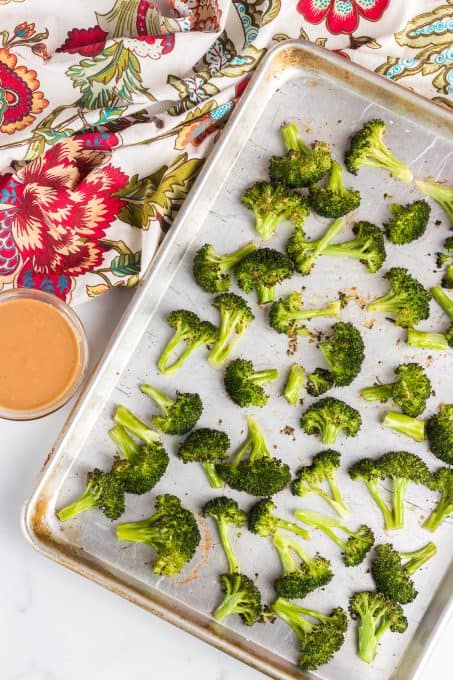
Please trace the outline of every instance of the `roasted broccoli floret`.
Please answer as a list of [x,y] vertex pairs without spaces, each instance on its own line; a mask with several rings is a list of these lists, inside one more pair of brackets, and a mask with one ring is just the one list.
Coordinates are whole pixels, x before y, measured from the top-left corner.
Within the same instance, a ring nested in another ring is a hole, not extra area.
[[430,477],[427,484],[430,489],[440,494],[440,499],[438,503],[423,525],[424,528],[432,532],[434,532],[444,520],[453,513],[453,469],[444,467],[436,470]]
[[200,541],[200,534],[194,514],[183,507],[179,499],[175,495],[165,494],[156,496],[155,503],[155,512],[147,519],[136,522],[122,524],[117,526],[116,533],[119,541],[127,541],[148,544],[157,554],[157,559],[153,562],[152,571],[157,575],[173,575],[179,573],[183,568],[193,557]]
[[337,162],[333,161],[331,167],[329,179],[326,188],[316,184],[311,185],[309,191],[309,203],[311,208],[317,213],[322,216],[335,219],[345,215],[350,212],[356,209],[360,204],[361,199],[359,190],[350,189],[345,187],[343,181],[343,169]]
[[437,549],[434,543],[429,543],[421,548],[410,552],[399,552],[390,544],[383,544],[376,546],[371,571],[377,590],[393,601],[402,604],[406,604],[414,600],[418,593],[411,578],[418,569],[436,554]]
[[[366,485],[370,494],[383,515],[385,528],[387,530],[403,528],[404,524],[405,496],[409,483],[427,485],[430,477],[429,469],[421,458],[413,454],[403,451],[387,453],[376,459],[364,458],[353,464],[349,471],[350,477],[354,480],[360,480]],[[385,501],[379,488],[379,482],[387,479],[391,480],[392,486],[390,493],[390,505]]]
[[289,187],[299,187],[308,186],[316,182],[329,172],[332,164],[329,145],[325,142],[315,141],[309,147],[303,142],[297,127],[293,122],[281,127],[281,132],[287,153],[283,156],[272,156],[269,167],[269,175],[273,183],[281,183]]
[[296,227],[301,227],[310,212],[307,199],[299,193],[288,188],[281,184],[271,184],[267,182],[261,181],[251,186],[242,197],[242,203],[254,212],[255,218],[255,227],[260,236],[266,239],[270,238],[275,232],[277,227],[282,220],[288,220],[294,223]]
[[228,564],[229,572],[220,576],[220,580],[224,596],[222,601],[213,614],[217,621],[234,614],[238,614],[246,625],[251,626],[255,624],[260,617],[262,610],[261,595],[258,589],[251,579],[240,572],[240,568],[233,550],[229,534],[229,526],[240,528],[245,524],[247,517],[246,513],[240,509],[236,501],[225,497],[218,497],[207,502],[203,508],[203,517],[211,517],[215,521]]
[[[215,341],[217,337],[217,330],[214,325],[206,321],[201,321],[197,315],[188,310],[175,310],[168,315],[167,322],[175,331],[173,336],[164,349],[158,361],[157,366],[160,372],[167,375],[172,374],[179,370],[190,355],[199,347],[212,345]],[[171,356],[180,345],[185,345],[185,349],[179,353],[179,356],[171,363]]]
[[[342,549],[342,557],[343,561],[346,566],[355,566],[363,562],[366,555],[374,544],[374,533],[368,526],[362,525],[355,531],[348,528],[339,519],[319,513],[306,510],[297,510],[294,514],[298,520],[322,531],[334,542]],[[347,538],[343,539],[338,536],[335,530],[345,533]]]
[[368,268],[371,273],[374,273],[380,269],[386,258],[386,255],[383,232],[378,227],[371,223],[366,221],[360,221],[355,223],[352,230],[356,237],[352,240],[336,244],[329,245],[323,250],[322,254],[327,256],[344,257],[357,259]]
[[350,437],[356,436],[361,426],[361,417],[358,411],[344,402],[332,397],[324,397],[313,403],[308,408],[302,415],[300,423],[302,428],[306,434],[318,434],[321,438],[322,443],[326,445],[331,445],[335,443],[340,433],[343,432],[345,436]]
[[426,424],[426,431],[431,451],[438,458],[449,465],[453,465],[453,404],[441,404],[438,412],[429,418]]
[[284,390],[284,396],[288,402],[290,404],[294,406],[298,403],[305,379],[305,370],[298,364],[293,364],[289,371],[287,381]]
[[348,386],[360,372],[363,361],[365,356],[363,339],[358,329],[351,322],[338,322],[332,326],[330,338],[318,344],[318,348],[321,350],[330,371],[334,377],[336,384],[340,386]]
[[410,328],[407,330],[407,338],[406,340],[408,345],[416,348],[430,350],[447,350],[451,347],[453,347],[453,325],[448,332],[444,334],[427,331],[420,331]]
[[149,427],[139,419],[128,409],[122,405],[118,405],[114,415],[114,420],[117,425],[124,428],[129,432],[147,444],[152,444],[160,441],[159,434]]
[[428,318],[429,314],[429,294],[419,282],[410,274],[406,268],[400,267],[393,267],[383,277],[390,283],[390,289],[388,293],[376,299],[367,305],[368,312],[380,312],[394,315],[396,324],[403,327],[411,327],[423,320]]
[[141,495],[151,490],[163,476],[168,466],[169,456],[159,441],[138,446],[123,426],[117,425],[108,433],[117,446],[122,456],[115,459],[112,471],[121,476],[125,492]]
[[338,317],[341,310],[341,300],[339,299],[333,301],[324,307],[317,309],[301,309],[302,305],[302,294],[298,292],[292,292],[286,298],[273,302],[270,309],[269,320],[270,326],[279,333],[283,333],[289,336],[302,335],[307,335],[308,333],[305,325],[301,322],[308,319],[320,317]]
[[382,384],[378,383],[370,387],[363,389],[361,393],[363,398],[368,401],[377,401],[386,402],[390,399],[399,406],[404,414],[415,417],[422,413],[426,406],[426,402],[431,393],[431,383],[422,367],[416,363],[406,363],[398,366],[394,372],[397,379],[394,383]]
[[221,320],[218,339],[213,346],[208,358],[210,364],[217,368],[223,365],[229,357],[248,327],[255,317],[245,300],[241,297],[233,293],[221,293],[214,298],[212,305],[219,311]]
[[186,433],[192,429],[196,424],[200,417],[203,409],[203,405],[199,395],[196,393],[176,393],[176,398],[172,399],[149,384],[141,384],[140,390],[154,401],[161,409],[162,415],[152,417],[152,424],[159,430],[168,434],[181,435]]
[[333,374],[326,369],[321,368],[317,368],[311,373],[307,375],[307,392],[312,396],[316,397],[325,393],[335,385],[335,378]]
[[261,248],[248,255],[239,262],[235,267],[234,271],[239,286],[245,293],[249,293],[256,289],[259,304],[265,304],[273,301],[275,297],[275,289],[278,284],[291,277],[294,271],[294,267],[290,258],[284,254],[276,250],[268,248]]
[[230,461],[217,464],[216,468],[219,475],[229,486],[239,491],[243,491],[256,496],[271,496],[284,488],[290,480],[290,471],[288,466],[277,459],[272,457],[260,428],[254,419],[249,416],[247,418],[248,430],[246,439]]
[[425,421],[393,411],[388,411],[384,416],[382,423],[383,426],[394,430],[418,442],[425,441]]
[[380,592],[365,591],[354,594],[350,600],[349,610],[352,618],[359,620],[358,635],[358,655],[364,662],[371,664],[375,659],[378,645],[384,633],[388,630],[398,633],[404,633],[407,628],[408,623],[401,606],[388,598]]
[[331,224],[319,239],[312,241],[308,240],[305,233],[302,229],[295,229],[292,234],[287,244],[286,249],[288,255],[292,260],[297,271],[303,275],[308,275],[311,271],[317,258],[324,252],[336,235],[340,233],[343,228],[345,223],[343,218],[339,218]]
[[196,252],[193,263],[193,276],[198,285],[205,290],[211,293],[219,293],[228,291],[230,286],[230,278],[229,273],[241,259],[255,250],[256,248],[253,243],[247,243],[246,245],[233,252],[223,255],[216,252],[211,244],[205,244]]
[[195,462],[200,463],[206,474],[213,488],[221,488],[223,484],[215,469],[217,463],[226,459],[227,452],[230,446],[230,440],[228,436],[225,432],[219,430],[208,428],[202,428],[192,431],[178,449],[178,456],[184,463]]
[[437,182],[433,180],[420,180],[416,182],[417,188],[425,195],[436,201],[444,211],[450,222],[450,226],[453,227],[453,187],[448,186],[440,182]]
[[237,404],[242,407],[253,406],[264,406],[268,400],[268,396],[264,390],[263,385],[278,378],[279,373],[277,369],[268,369],[259,371],[255,371],[253,364],[250,360],[239,358],[232,361],[226,368],[224,378],[224,382],[226,390],[231,399]]
[[[314,493],[318,494],[340,517],[345,518],[349,516],[349,511],[342,497],[336,478],[336,474],[340,467],[340,453],[330,449],[318,453],[314,456],[310,465],[303,466],[298,470],[295,478],[292,483],[292,493],[296,496],[302,497],[307,494]],[[329,492],[326,492],[322,485],[327,486]]]
[[387,236],[392,243],[400,245],[409,243],[421,237],[424,233],[428,223],[430,212],[430,207],[426,201],[419,200],[412,203],[404,205],[394,204],[390,204],[390,210],[391,216],[389,221],[384,225]]
[[310,536],[308,531],[302,527],[291,521],[286,520],[276,515],[276,506],[271,498],[263,498],[253,505],[248,514],[248,527],[251,532],[262,537],[273,537],[279,529],[283,529],[303,538],[307,540]]
[[282,565],[283,573],[275,582],[275,589],[278,597],[282,597],[290,599],[302,598],[312,591],[325,585],[331,581],[333,574],[330,562],[325,558],[319,555],[311,556],[304,550],[298,541],[281,531],[277,531],[273,537],[273,543],[278,553]]
[[279,597],[272,605],[274,613],[292,628],[298,639],[299,645],[299,653],[298,666],[303,670],[314,670],[330,661],[338,650],[342,647],[347,627],[347,614],[342,608],[335,608],[327,616],[317,611],[296,605],[284,598]]
[[436,253],[436,263],[438,268],[445,268],[443,275],[441,284],[443,288],[453,289],[453,236],[448,237],[443,244],[444,251]]
[[114,520],[119,518],[125,510],[124,490],[123,481],[120,475],[110,472],[104,472],[97,468],[88,473],[86,487],[84,493],[75,501],[59,510],[57,514],[58,519],[63,522],[74,518],[86,511],[96,508],[101,510],[107,518]]
[[382,119],[373,119],[366,123],[361,130],[357,132],[351,137],[349,147],[345,154],[345,165],[349,172],[356,175],[362,166],[378,167],[387,170],[394,178],[406,183],[410,183],[413,179],[413,175],[410,169],[397,158],[393,155],[383,140],[383,135],[386,130],[386,125]]

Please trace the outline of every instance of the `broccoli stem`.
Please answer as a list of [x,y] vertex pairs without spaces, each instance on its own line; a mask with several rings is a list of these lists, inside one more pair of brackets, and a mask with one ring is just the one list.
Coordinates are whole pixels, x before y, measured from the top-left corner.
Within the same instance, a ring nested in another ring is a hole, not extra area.
[[240,571],[239,565],[235,555],[232,548],[228,532],[228,525],[225,521],[219,520],[217,523],[218,531],[225,555],[227,560],[229,572],[230,574],[239,573]]
[[453,320],[453,299],[450,298],[441,287],[437,285],[431,288],[431,294],[435,300],[451,319]]
[[302,139],[299,131],[295,123],[290,123],[285,125],[281,128],[281,132],[284,144],[287,151],[298,151],[307,154],[311,151],[309,149],[305,144]]
[[332,508],[340,517],[345,518],[349,517],[350,513],[348,508],[345,504],[339,488],[334,476],[328,476],[327,480],[332,496],[332,498],[321,489],[320,488],[321,496]]
[[300,310],[296,312],[291,312],[289,316],[293,321],[302,320],[315,318],[322,317],[334,317],[338,316],[341,310],[341,300],[335,300],[326,306],[322,308],[316,309],[308,309]]
[[147,443],[153,443],[159,440],[159,435],[140,420],[128,409],[122,405],[118,405],[114,418],[115,422],[139,438]]
[[422,526],[424,528],[431,532],[435,532],[436,530],[446,517],[453,512],[453,503],[446,498],[442,497],[441,498],[437,505],[426,520]]
[[314,249],[312,253],[304,262],[303,269],[305,273],[309,273],[312,267],[313,263],[321,253],[325,251],[329,244],[338,233],[340,233],[344,225],[344,218],[339,218],[330,225],[322,237],[318,240],[313,242]]
[[86,511],[96,507],[96,498],[92,495],[89,486],[82,495],[75,501],[57,512],[57,516],[60,521],[64,522],[74,518],[80,514]]
[[305,370],[298,364],[293,364],[290,369],[284,391],[284,396],[289,403],[294,406],[297,404],[302,389],[305,376]]
[[253,242],[249,242],[239,249],[228,254],[222,255],[219,257],[220,263],[219,261],[220,268],[223,273],[233,268],[237,263],[256,250],[256,247]]
[[201,342],[198,342],[187,346],[175,361],[171,364],[165,366],[165,370],[163,370],[158,366],[159,370],[167,375],[171,375],[178,371],[183,365],[189,356],[194,352],[196,348],[205,343]]
[[290,574],[297,571],[298,567],[293,557],[292,552],[298,555],[305,564],[309,565],[313,560],[298,542],[290,537],[283,537],[278,531],[273,538],[273,542],[278,554],[282,565],[283,571],[285,575]]
[[412,329],[408,329],[407,336],[407,344],[413,347],[432,350],[445,350],[449,349],[449,345],[446,336],[443,334],[430,332],[420,331]]
[[258,371],[254,372],[252,376],[249,376],[249,380],[255,384],[262,385],[270,381],[278,379],[279,373],[278,369],[265,369],[267,370]]
[[399,432],[419,442],[424,441],[425,439],[425,422],[398,412],[389,411],[385,415],[382,425]]
[[393,388],[393,384],[386,384],[384,385],[376,385],[366,388],[362,390],[361,395],[366,401],[380,401],[384,402],[391,398]]
[[216,471],[214,463],[204,462],[206,463],[200,463],[205,472],[210,482],[212,488],[223,488],[223,483]]
[[168,409],[174,404],[174,400],[173,400],[163,393],[156,388],[149,384],[141,384],[140,387],[141,392],[152,399],[161,409],[164,415],[168,415]]
[[409,481],[409,479],[403,478],[393,478],[392,482],[393,486],[393,529],[400,529],[404,527],[405,505],[405,495]]
[[135,459],[139,452],[139,448],[134,441],[122,426],[117,425],[109,431],[109,435],[112,440],[117,446],[123,457],[131,461]]
[[334,532],[332,528],[337,528],[342,530],[349,535],[353,534],[350,530],[343,526],[340,521],[334,518],[311,511],[307,510],[300,510],[293,513],[298,520],[310,525],[321,530],[335,542],[340,547],[344,550],[345,544]]
[[221,323],[218,340],[213,347],[209,355],[208,360],[211,365],[216,368],[221,367],[239,341],[241,337],[242,333],[237,333],[236,337],[228,344],[230,337],[241,317],[241,313],[228,311],[222,311],[221,319]]
[[326,445],[330,445],[335,443],[339,433],[340,429],[338,426],[333,423],[322,423],[321,435],[321,439],[322,443]]
[[416,551],[400,553],[401,557],[404,559],[410,559],[405,565],[406,572],[407,570],[410,576],[412,575],[437,553],[437,546],[431,542]]
[[150,542],[151,536],[153,529],[147,520],[121,524],[116,527],[116,534],[119,541],[137,542],[139,543],[143,542],[146,543]]
[[303,528],[298,526],[294,522],[287,521],[281,518],[278,518],[276,523],[279,528],[284,529],[293,533],[305,539],[309,539],[310,535],[308,531]]
[[386,530],[394,529],[394,518],[392,510],[389,508],[382,498],[379,491],[377,483],[373,481],[366,481],[366,485],[368,489],[371,496],[383,515],[384,521],[384,526]]
[[405,183],[410,183],[413,179],[413,174],[410,169],[395,157],[384,143],[380,139],[370,143],[370,147],[371,153],[367,157],[366,165],[382,168],[386,170],[395,178]]
[[382,635],[385,629],[380,634],[378,639],[373,616],[369,613],[363,613],[361,619],[358,631],[358,656],[366,663],[371,664],[374,660],[376,656],[379,639]]
[[397,296],[390,290],[387,294],[377,298],[373,302],[368,303],[367,307],[367,311],[374,312],[378,312],[397,313],[399,310],[399,300]]
[[437,202],[442,208],[450,221],[450,224],[453,228],[453,188],[442,183],[431,180],[418,180],[416,183],[417,188],[424,194],[430,197]]
[[328,617],[317,611],[300,606],[293,603],[284,598],[277,598],[271,606],[274,612],[284,620],[289,625],[294,628],[294,623],[297,615],[297,627],[306,633],[310,633],[314,625],[304,618],[306,615],[316,619],[321,622],[327,621]]
[[172,353],[184,339],[181,332],[176,331],[163,350],[158,360],[157,365],[158,370],[162,373],[167,374],[173,372],[172,369],[175,364],[168,366],[169,359]]
[[214,618],[217,620],[221,620],[225,618],[238,611],[238,607],[241,603],[244,596],[240,589],[238,591],[225,596],[221,604],[217,607],[213,613]]
[[274,233],[282,218],[280,213],[274,214],[276,213],[268,212],[265,216],[261,215],[258,211],[255,211],[256,223],[256,230],[263,238],[267,239],[271,237]]
[[275,300],[275,293],[276,287],[272,286],[268,287],[269,286],[257,285],[258,302],[261,304],[267,304]]

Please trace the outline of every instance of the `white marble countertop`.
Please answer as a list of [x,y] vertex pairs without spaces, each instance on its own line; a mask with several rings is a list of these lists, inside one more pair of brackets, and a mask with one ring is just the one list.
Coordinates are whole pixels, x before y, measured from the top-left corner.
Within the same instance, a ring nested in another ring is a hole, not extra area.
[[[258,680],[264,676],[94,584],[44,558],[32,549],[21,534],[19,519],[22,504],[69,410],[69,405],[57,413],[38,421],[19,423],[0,421],[0,450],[2,465],[0,477],[0,534],[1,538],[0,581],[0,618],[1,680],[79,680],[83,677],[89,680],[133,680],[137,678],[200,680]],[[129,297],[128,291],[117,290],[102,299],[95,300],[77,309],[88,331],[92,366],[104,347]],[[451,676],[447,669],[451,664],[450,641],[453,637],[452,620],[432,653],[428,666],[417,676],[417,680],[443,680]]]

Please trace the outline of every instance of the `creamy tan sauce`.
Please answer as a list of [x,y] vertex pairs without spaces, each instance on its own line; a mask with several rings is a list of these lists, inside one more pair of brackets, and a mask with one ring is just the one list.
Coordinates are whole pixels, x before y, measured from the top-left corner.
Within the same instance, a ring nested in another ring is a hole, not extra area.
[[50,305],[37,300],[16,299],[0,304],[0,408],[17,411],[28,411],[55,403],[73,382],[76,376],[79,360],[79,344],[74,329],[62,314]]

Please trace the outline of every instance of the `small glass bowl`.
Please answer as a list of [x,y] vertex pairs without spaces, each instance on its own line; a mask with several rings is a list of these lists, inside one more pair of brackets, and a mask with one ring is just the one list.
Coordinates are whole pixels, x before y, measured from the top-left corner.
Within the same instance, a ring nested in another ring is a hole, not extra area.
[[0,292],[0,305],[6,302],[21,299],[36,300],[50,305],[62,315],[71,327],[78,342],[79,354],[78,365],[72,381],[64,392],[56,400],[30,410],[22,410],[0,409],[0,418],[12,420],[30,420],[40,418],[54,412],[63,406],[74,394],[83,380],[87,372],[89,356],[88,344],[85,330],[78,316],[70,306],[55,296],[35,289],[19,288]]

